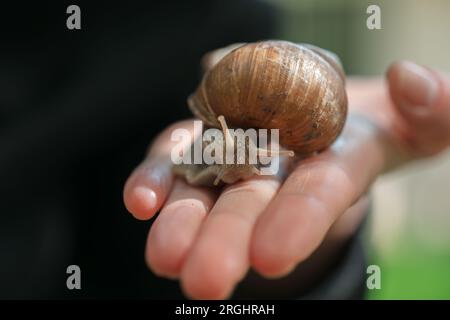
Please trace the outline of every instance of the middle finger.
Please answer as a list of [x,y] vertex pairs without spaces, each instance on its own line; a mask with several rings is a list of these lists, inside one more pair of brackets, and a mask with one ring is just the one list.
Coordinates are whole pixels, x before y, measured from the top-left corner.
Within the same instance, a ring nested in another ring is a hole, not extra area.
[[281,182],[275,177],[263,176],[250,179],[228,187],[221,195],[202,226],[198,237],[183,267],[181,278],[183,289],[187,295],[194,298],[217,299],[223,299],[230,295],[236,283],[244,277],[249,267],[249,248],[252,230],[259,214],[263,212],[279,188]]

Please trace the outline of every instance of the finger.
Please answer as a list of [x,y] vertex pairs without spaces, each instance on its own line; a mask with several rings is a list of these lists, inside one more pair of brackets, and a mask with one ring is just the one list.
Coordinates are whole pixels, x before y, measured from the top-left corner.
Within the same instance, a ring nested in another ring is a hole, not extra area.
[[278,193],[258,219],[252,239],[250,254],[252,266],[263,275],[270,277],[275,277],[284,275],[291,271],[296,265],[307,258],[320,244],[330,228],[340,215],[355,203],[362,195],[384,165],[385,161],[385,153],[375,129],[351,117],[343,134],[331,149],[315,157],[302,161],[294,170],[285,182]]
[[406,61],[402,61],[393,64],[389,69],[387,75],[391,97],[399,113],[405,121],[407,126],[406,135],[406,140],[416,152],[426,155],[430,155],[440,151],[450,144],[450,82],[448,78],[427,68],[411,62]]
[[209,211],[213,204],[217,196],[214,192],[209,189],[189,186],[181,179],[177,179],[174,183],[173,189],[167,201],[152,226],[148,237],[146,251],[146,261],[150,268],[158,275],[173,278],[178,277],[185,258],[193,243],[202,222],[205,216]]
[[187,120],[175,124],[165,129],[156,139],[152,145],[149,153],[145,160],[137,167],[128,179],[125,185],[123,196],[125,205],[128,210],[135,218],[143,220],[150,219],[161,207],[168,195],[172,185],[173,177],[171,170],[172,163],[170,157],[171,151],[175,143],[170,138],[173,131],[178,128],[186,128],[192,132],[193,121]]
[[218,200],[202,227],[198,237],[183,267],[181,275],[182,286],[186,294],[190,297],[200,299],[223,299],[229,296],[237,282],[243,278],[249,268],[249,246],[252,232],[256,219],[273,197],[279,186],[279,182],[273,177],[257,177],[231,186],[225,190]]

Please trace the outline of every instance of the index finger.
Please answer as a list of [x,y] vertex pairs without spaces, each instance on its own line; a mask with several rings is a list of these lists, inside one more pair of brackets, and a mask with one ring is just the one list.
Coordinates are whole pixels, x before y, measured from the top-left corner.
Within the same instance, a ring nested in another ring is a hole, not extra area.
[[143,220],[150,219],[161,207],[167,198],[172,186],[173,180],[173,175],[171,170],[172,164],[171,157],[171,150],[177,142],[173,142],[170,138],[173,131],[179,128],[183,128],[193,132],[193,121],[188,120],[175,123],[164,130],[153,142],[145,159],[133,172],[128,179],[124,188],[123,197],[125,205],[129,212],[138,219]]

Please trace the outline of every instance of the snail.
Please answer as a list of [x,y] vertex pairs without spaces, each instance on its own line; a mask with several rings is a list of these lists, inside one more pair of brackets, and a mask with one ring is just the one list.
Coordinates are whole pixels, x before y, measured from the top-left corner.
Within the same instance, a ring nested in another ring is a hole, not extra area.
[[[345,90],[345,75],[339,59],[334,54],[309,44],[297,44],[286,41],[271,40],[244,44],[238,44],[207,54],[203,59],[203,77],[197,89],[188,99],[188,105],[194,116],[203,121],[206,126],[220,129],[225,137],[222,146],[225,152],[232,144],[229,135],[229,128],[279,129],[279,144],[285,149],[269,156],[292,155],[306,156],[322,151],[332,144],[342,131],[347,115],[347,98]],[[174,165],[173,170],[176,174],[184,176],[189,184],[196,185],[217,185],[221,182],[232,183],[259,173],[258,164],[243,163],[245,164]],[[255,148],[259,152],[266,152],[250,142],[243,147],[247,149]]]

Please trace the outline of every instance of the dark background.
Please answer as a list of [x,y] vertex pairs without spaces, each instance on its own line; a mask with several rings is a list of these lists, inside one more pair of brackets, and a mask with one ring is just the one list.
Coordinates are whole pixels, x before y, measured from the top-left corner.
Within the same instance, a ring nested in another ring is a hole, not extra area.
[[[109,1],[63,2],[37,2],[2,5],[0,27],[0,298],[116,297],[141,297],[156,298],[179,297],[178,283],[155,278],[145,265],[143,256],[146,237],[151,222],[139,222],[126,212],[122,200],[122,187],[129,173],[142,159],[151,140],[166,124],[190,116],[185,99],[196,87],[200,73],[199,60],[206,51],[235,42],[253,41],[270,37],[276,28],[276,13],[271,6],[253,1],[206,1],[125,1],[114,3]],[[79,265],[82,273],[82,290],[69,291],[66,287],[66,267],[71,264]],[[66,7],[75,3],[81,7],[81,30],[67,30],[66,25]]]

